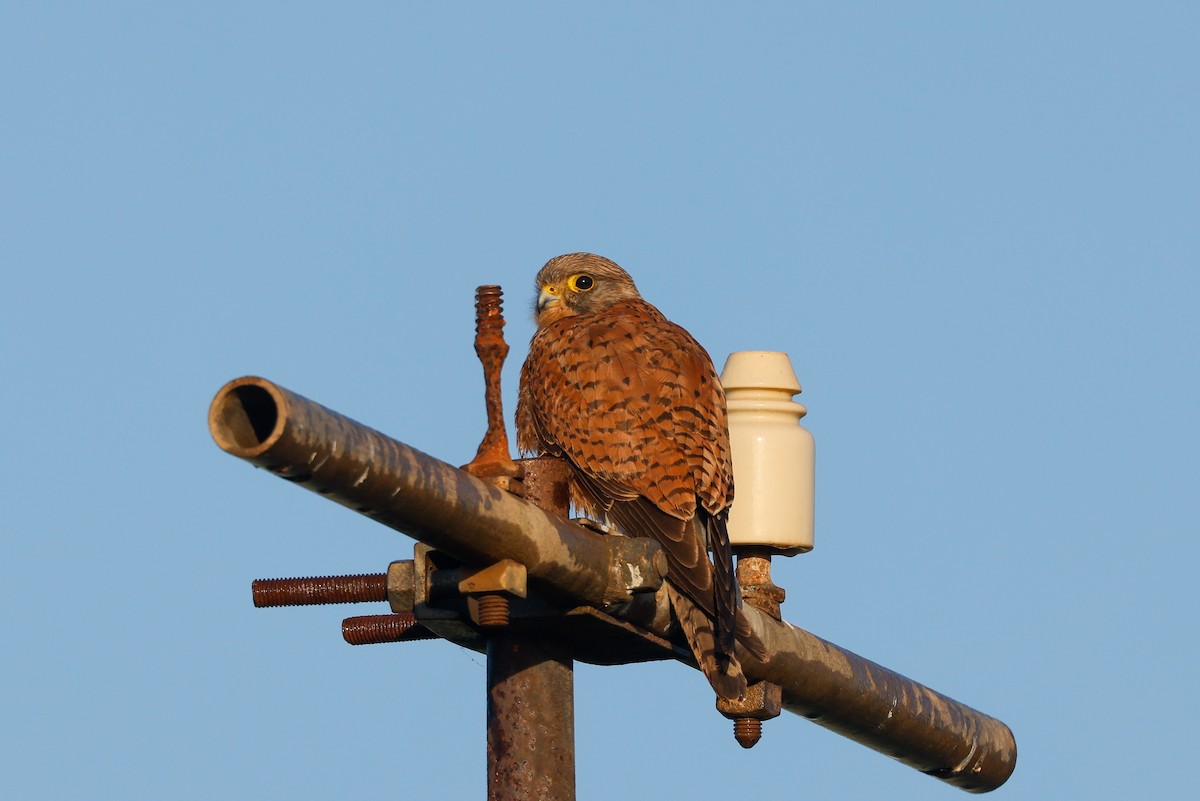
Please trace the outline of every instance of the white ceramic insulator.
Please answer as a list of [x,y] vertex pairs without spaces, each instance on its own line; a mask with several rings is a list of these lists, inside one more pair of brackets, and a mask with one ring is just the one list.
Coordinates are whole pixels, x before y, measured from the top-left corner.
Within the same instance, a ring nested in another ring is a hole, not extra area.
[[730,539],[734,546],[765,546],[787,556],[812,550],[814,532],[815,453],[813,435],[799,423],[807,408],[791,398],[802,390],[786,352],[744,351],[730,354],[720,378],[727,396],[735,491],[729,522]]

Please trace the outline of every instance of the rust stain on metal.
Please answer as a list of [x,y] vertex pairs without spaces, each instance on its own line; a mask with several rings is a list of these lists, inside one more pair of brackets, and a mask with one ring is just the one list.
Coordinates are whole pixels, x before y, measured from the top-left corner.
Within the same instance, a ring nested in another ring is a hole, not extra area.
[[786,590],[773,583],[771,572],[771,559],[773,548],[750,546],[740,546],[735,548],[737,559],[736,576],[745,602],[769,614],[777,620],[781,620],[781,605],[786,598]]
[[488,640],[488,692],[487,715],[488,801],[569,801],[575,797],[573,671],[569,649],[543,638],[495,633]]

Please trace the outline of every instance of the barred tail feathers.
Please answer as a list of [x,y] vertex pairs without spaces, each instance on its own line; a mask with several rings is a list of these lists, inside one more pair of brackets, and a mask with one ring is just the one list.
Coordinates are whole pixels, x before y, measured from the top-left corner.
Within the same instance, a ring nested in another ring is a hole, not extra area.
[[764,644],[754,631],[747,616],[742,611],[742,603],[734,569],[732,550],[728,535],[727,524],[728,510],[716,515],[704,515],[707,540],[713,556],[713,579],[715,620],[718,628],[716,638],[718,650],[733,656],[733,645],[735,639],[757,659],[764,662],[769,660],[769,655]]
[[697,663],[717,694],[722,697],[733,699],[745,698],[747,683],[739,662],[731,653],[723,653],[718,650],[712,620],[685,595],[668,582],[666,586],[669,600]]
[[711,515],[701,510],[697,516],[704,528],[703,532],[712,553],[713,572],[712,576],[714,621],[716,629],[716,645],[719,652],[732,657],[735,637],[735,619],[739,600],[731,547],[726,524],[727,512]]

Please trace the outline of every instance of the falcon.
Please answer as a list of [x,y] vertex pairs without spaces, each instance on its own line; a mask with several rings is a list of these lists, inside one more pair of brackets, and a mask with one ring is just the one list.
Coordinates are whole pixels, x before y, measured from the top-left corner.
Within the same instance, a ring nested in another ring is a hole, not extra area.
[[734,652],[735,639],[765,662],[766,650],[741,611],[726,523],[734,494],[725,398],[710,356],[690,334],[641,297],[631,277],[613,261],[591,253],[571,253],[549,260],[536,276],[535,332],[522,370],[517,409],[517,442],[522,453],[559,455],[570,464],[572,500],[589,517],[616,525],[625,535],[655,538],[666,554],[669,569],[664,582],[671,607],[696,661],[719,696],[736,700],[745,696],[747,682]]

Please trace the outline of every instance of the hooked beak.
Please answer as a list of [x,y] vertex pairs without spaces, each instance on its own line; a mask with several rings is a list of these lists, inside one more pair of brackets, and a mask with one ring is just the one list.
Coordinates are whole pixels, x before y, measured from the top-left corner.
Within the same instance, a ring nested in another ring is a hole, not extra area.
[[561,303],[561,299],[558,289],[551,285],[544,285],[540,289],[537,299],[536,306],[539,314],[549,308],[557,306]]

